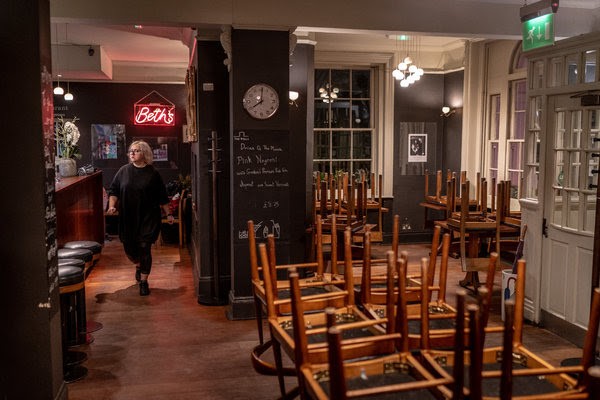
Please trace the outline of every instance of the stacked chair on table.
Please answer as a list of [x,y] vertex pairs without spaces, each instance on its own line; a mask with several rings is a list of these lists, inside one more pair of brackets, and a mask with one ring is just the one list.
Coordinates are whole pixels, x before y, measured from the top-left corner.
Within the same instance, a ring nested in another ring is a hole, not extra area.
[[[488,347],[484,345],[486,332],[484,328],[489,308],[485,301],[467,306],[468,322],[457,320],[457,332],[460,325],[469,324],[468,336],[460,340],[460,336],[456,336],[454,351],[435,350],[429,348],[426,340],[421,351],[423,360],[433,375],[442,378],[454,377],[455,385],[464,387],[458,398],[479,399],[599,399],[599,392],[592,392],[597,386],[597,373],[592,368],[600,317],[600,291],[595,289],[581,365],[568,367],[554,367],[538,355],[528,349],[522,342],[524,291],[524,276],[525,262],[521,260],[518,267],[516,298],[506,302],[505,320],[502,346]],[[466,292],[460,290],[457,294],[457,312],[464,315],[464,299]],[[451,395],[451,390],[447,388],[443,390],[446,397]],[[570,374],[579,374],[579,379],[573,378]]]
[[[270,273],[271,283],[271,294],[273,299],[290,299],[289,280],[277,280],[277,271],[292,267],[303,271],[305,276],[304,280],[303,295],[313,295],[342,290],[345,284],[344,277],[337,273],[337,261],[335,263],[333,268],[336,272],[332,273],[325,272],[326,267],[323,255],[321,225],[317,223],[317,258],[315,262],[285,265],[276,265],[275,240],[272,234],[267,237],[269,256],[268,268]],[[248,221],[250,264],[255,311],[259,340],[259,344],[253,350],[252,355],[253,367],[260,373],[270,375],[281,373],[277,368],[262,358],[262,354],[266,352],[273,344],[272,340],[266,341],[264,339],[262,314],[267,312],[267,289],[264,279],[265,265],[259,267],[257,253],[257,246],[255,228],[253,221]],[[291,307],[289,303],[284,302],[276,308],[281,315],[291,314]],[[337,254],[337,240],[332,241],[332,252]],[[295,375],[294,370],[284,369],[284,375]],[[321,305],[320,301],[315,301],[314,308],[318,309]],[[335,224],[335,217],[332,222]]]
[[[379,321],[372,320],[362,313],[354,303],[353,282],[351,262],[351,232],[347,229],[344,236],[344,244],[346,264],[344,270],[343,290],[339,289],[301,297],[307,311],[311,312],[310,317],[306,322],[312,342],[309,352],[310,359],[317,363],[325,362],[327,358],[327,347],[322,345],[325,341],[325,329],[327,317],[323,310],[328,307],[334,307],[335,311],[331,317],[344,327],[345,335],[349,337],[376,336],[385,334],[385,330]],[[274,353],[275,361],[282,394],[285,397],[289,395],[285,390],[283,379],[284,371],[282,360],[282,349],[290,359],[294,360],[296,355],[294,339],[297,333],[293,322],[294,318],[290,315],[282,315],[280,307],[293,307],[295,303],[291,298],[281,299],[276,297],[277,292],[273,287],[274,265],[272,260],[267,253],[267,248],[265,244],[260,244],[259,248],[265,289],[268,321]],[[365,346],[359,345],[354,349],[355,354],[360,354],[364,355],[370,352]],[[317,283],[304,278],[300,284],[303,289],[313,286]],[[331,282],[320,282],[323,287],[331,286]],[[296,267],[290,266],[295,271]]]
[[[437,269],[439,242],[441,232],[440,227],[435,227],[429,260],[425,258],[421,260],[421,273],[417,275],[406,275],[407,285],[404,291],[400,292],[397,286],[393,288],[395,297],[401,292],[407,303],[408,341],[411,348],[419,348],[425,336],[436,347],[452,346],[454,339],[454,320],[457,312],[446,300],[446,288],[450,238],[449,234],[444,235],[441,248],[440,265]],[[380,281],[380,276],[373,279],[362,279],[360,296],[361,304],[367,314],[376,319],[387,316],[387,308],[384,303],[388,288],[380,286],[372,287],[373,281]],[[491,296],[494,280],[497,255],[493,252],[489,259],[486,283],[482,294],[486,299],[487,304],[491,301]],[[366,257],[363,263],[363,276],[369,276],[370,264]],[[408,253],[400,252],[400,259],[408,261]],[[437,298],[433,299],[432,292],[437,292]],[[436,270],[439,271],[436,284]],[[370,246],[368,240],[364,246]],[[488,328],[493,331],[497,328]]]
[[[335,323],[334,319],[330,317],[327,328],[327,344],[329,352],[327,363],[319,364],[311,360],[310,353],[311,348],[308,343],[305,317],[302,298],[300,298],[297,273],[291,273],[290,278],[293,294],[296,359],[302,398],[325,399],[371,398],[384,399],[430,399],[441,398],[443,385],[452,385],[452,378],[435,378],[408,349],[406,309],[406,303],[403,296],[397,296],[397,319],[387,321],[387,330],[385,335],[348,339],[344,339],[344,327]],[[391,283],[397,275],[399,291],[405,289],[406,263],[404,259],[397,262],[391,250],[388,254],[388,276]],[[371,350],[369,354],[356,354],[355,349],[359,346]],[[326,313],[330,315],[334,311],[327,309]],[[393,282],[390,286],[391,293]]]

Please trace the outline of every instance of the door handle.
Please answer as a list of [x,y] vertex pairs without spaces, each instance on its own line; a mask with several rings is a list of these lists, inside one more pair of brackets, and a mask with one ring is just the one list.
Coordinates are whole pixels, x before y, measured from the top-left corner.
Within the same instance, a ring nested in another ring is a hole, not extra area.
[[547,218],[543,218],[542,225],[542,235],[547,238],[548,236]]

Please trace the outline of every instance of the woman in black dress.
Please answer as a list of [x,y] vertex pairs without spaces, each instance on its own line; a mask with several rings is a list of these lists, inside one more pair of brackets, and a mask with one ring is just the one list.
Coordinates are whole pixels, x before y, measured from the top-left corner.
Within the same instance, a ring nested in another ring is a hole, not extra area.
[[169,223],[173,224],[173,217],[168,206],[168,199],[165,186],[160,175],[152,165],[153,159],[152,149],[145,141],[135,141],[130,146],[128,152],[130,163],[121,167],[115,176],[109,189],[109,206],[107,212],[111,214],[115,213],[118,205],[119,219],[118,230],[120,239],[123,244],[126,255],[136,266],[135,278],[139,283],[139,291],[141,296],[149,295],[150,291],[147,279],[152,266],[151,246],[158,238],[161,226],[161,207],[167,216]]

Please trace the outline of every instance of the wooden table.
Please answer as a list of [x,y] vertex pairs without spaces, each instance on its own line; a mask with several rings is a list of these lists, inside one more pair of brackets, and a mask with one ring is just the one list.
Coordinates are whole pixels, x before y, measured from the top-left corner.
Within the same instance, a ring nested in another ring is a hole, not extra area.
[[[479,257],[481,240],[487,238],[495,238],[497,228],[501,237],[519,236],[520,232],[520,227],[515,225],[502,224],[498,227],[488,223],[483,224],[472,223],[465,226],[464,231],[466,246],[461,246],[460,255],[462,268],[466,273],[465,278],[458,282],[461,286],[471,290],[476,293],[479,285],[479,280],[478,271],[487,269],[487,265],[489,261],[489,257]],[[453,224],[446,221],[436,221],[435,224],[452,233],[457,232],[461,236],[461,230],[460,225]]]

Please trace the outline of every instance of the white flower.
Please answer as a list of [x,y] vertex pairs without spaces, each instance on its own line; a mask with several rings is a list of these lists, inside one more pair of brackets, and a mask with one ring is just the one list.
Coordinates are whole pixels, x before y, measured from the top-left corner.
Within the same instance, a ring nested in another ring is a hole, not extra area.
[[55,139],[57,143],[57,156],[65,158],[79,157],[77,144],[80,137],[80,132],[74,122],[78,120],[75,116],[72,121],[65,121],[61,116],[56,120],[55,127]]

